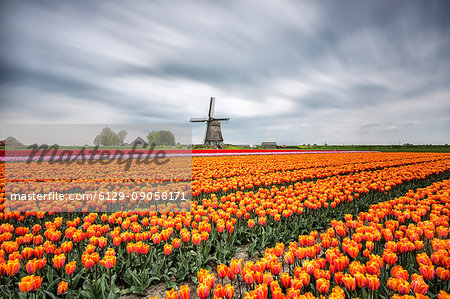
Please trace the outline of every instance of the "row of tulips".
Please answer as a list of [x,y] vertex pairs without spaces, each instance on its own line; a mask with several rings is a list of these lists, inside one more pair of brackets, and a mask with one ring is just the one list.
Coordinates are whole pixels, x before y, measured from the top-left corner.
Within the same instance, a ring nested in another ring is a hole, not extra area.
[[266,249],[263,257],[255,261],[232,260],[228,265],[222,264],[218,265],[216,271],[201,269],[198,273],[198,286],[192,290],[184,284],[177,293],[174,289],[166,293],[166,298],[174,298],[187,299],[195,290],[198,297],[204,299],[210,296],[217,298],[356,298],[450,298],[450,236],[449,231],[450,209],[450,180],[445,180],[395,199],[372,206],[369,211],[360,213],[356,218],[347,214],[344,221],[332,220],[330,227],[321,233],[313,231],[307,235],[300,235],[297,242],[292,242],[287,245],[280,243],[274,247]]
[[[351,199],[361,193],[366,193],[374,189],[388,190],[393,186],[409,180],[421,178],[430,174],[422,170],[428,168],[433,169],[432,173],[447,171],[449,164],[448,154],[446,159],[439,157],[425,157],[429,159],[433,158],[438,161],[408,164],[401,166],[370,171],[361,171],[346,175],[337,175],[319,180],[313,186],[304,180],[300,185],[292,184],[299,179],[291,177],[290,173],[284,172],[283,179],[277,182],[285,184],[280,188],[295,186],[294,194],[310,195],[306,201],[304,196],[300,200],[305,200],[305,206],[309,208],[315,208],[328,205],[325,201],[335,199],[330,203],[333,207],[343,200]],[[159,186],[161,191],[186,190],[186,196],[189,196],[189,183],[171,183],[164,186],[158,185],[151,186],[147,183],[103,182],[77,182],[57,183],[55,188],[46,189],[45,184],[55,186],[54,182],[41,183],[35,182],[17,182],[8,184],[6,192],[20,193],[56,190],[63,193],[86,185],[97,186],[98,190],[94,193],[117,194],[122,194],[126,197],[133,198],[135,194],[157,191]],[[42,204],[41,210],[64,211],[64,210],[73,211],[77,210],[84,211],[115,211],[118,209],[130,209],[117,201],[108,201],[102,200],[86,201],[59,201],[55,202],[49,201],[41,202],[37,201],[8,201],[9,205],[24,211],[30,211]],[[211,198],[227,195],[235,196],[235,193],[228,193],[228,187],[224,186],[215,194],[211,194]],[[245,185],[254,189],[244,192],[252,197],[256,191],[258,197],[259,195],[261,181],[255,185]],[[346,194],[341,193],[348,183],[352,184]],[[311,192],[303,192],[305,188],[312,189]],[[137,204],[147,203],[139,200]],[[92,195],[93,191],[84,192]],[[262,191],[270,189],[266,186]],[[277,191],[278,187],[270,188]],[[384,180],[385,184],[379,183]],[[325,188],[328,192],[323,192]],[[267,195],[262,195],[263,199]]]
[[[400,166],[410,164],[414,164],[426,162],[436,161],[448,158],[448,155],[439,154],[435,154],[423,156],[415,155],[405,157],[405,154],[400,160],[398,154],[392,154],[387,156],[374,153],[368,156],[364,155],[364,159],[356,159],[352,161],[343,158],[340,154],[332,155],[328,155],[328,159],[319,164],[317,161],[313,164],[298,159],[298,157],[296,162],[295,157],[286,156],[286,160],[293,162],[290,164],[284,164],[268,167],[266,162],[260,164],[256,163],[252,164],[249,168],[244,170],[240,167],[233,168],[233,171],[226,171],[222,170],[211,172],[206,171],[195,174],[192,187],[194,195],[205,194],[218,191],[227,192],[238,190],[241,191],[257,188],[296,182],[308,180],[313,180],[333,176]],[[232,168],[229,166],[224,169]],[[207,157],[205,163],[207,165]]]
[[[317,219],[327,222],[330,217],[347,212],[349,206],[353,209],[351,213],[366,201],[377,202],[379,194],[385,197],[393,196],[394,189],[407,183],[415,187],[427,177],[434,176],[438,181],[446,176],[449,168],[448,161],[442,159],[432,162],[409,164],[383,171],[361,172],[355,174],[309,182],[292,184],[280,187],[262,188],[255,192],[238,192],[218,197],[214,194],[193,204],[191,213],[129,213],[123,212],[108,214],[66,214],[33,212],[25,213],[1,213],[0,238],[0,278],[4,286],[3,290],[10,291],[16,288],[20,278],[30,276],[43,278],[42,287],[35,290],[29,289],[30,293],[50,294],[59,292],[95,298],[103,293],[133,292],[142,294],[154,281],[165,281],[169,287],[174,279],[180,281],[210,262],[227,262],[234,253],[235,245],[251,242],[250,248],[261,250],[269,244],[288,240],[302,228],[306,230],[317,228]],[[331,198],[329,190],[336,190]],[[325,217],[316,217],[324,212]]]
[[[446,154],[410,154],[406,155],[373,153],[370,155],[356,154],[350,158],[344,154],[266,156],[264,160],[259,156],[246,157],[246,169],[240,167],[242,157],[214,157],[220,166],[222,160],[223,167],[216,167],[213,172],[208,170],[211,157],[194,159],[192,169],[192,192],[193,196],[217,192],[230,192],[236,190],[248,190],[256,188],[321,178],[338,175],[425,162],[436,161],[448,158]],[[182,191],[191,189],[191,184],[179,182],[168,184],[167,180],[185,181],[191,179],[191,161],[184,158],[169,159],[169,164],[162,167],[150,169],[147,165],[138,165],[136,169],[124,171],[120,164],[102,165],[96,164],[92,165],[35,163],[28,164],[22,163],[7,163],[8,183],[6,187],[6,193],[58,192],[62,194],[80,192],[90,194],[94,191],[101,192],[113,192],[122,193],[130,197],[133,192],[142,192],[169,191],[173,190]],[[293,163],[286,164],[286,160]]]

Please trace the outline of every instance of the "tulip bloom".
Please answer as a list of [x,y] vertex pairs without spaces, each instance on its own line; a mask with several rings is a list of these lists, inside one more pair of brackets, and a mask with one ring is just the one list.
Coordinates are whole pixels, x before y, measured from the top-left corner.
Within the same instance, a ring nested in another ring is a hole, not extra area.
[[178,299],[178,294],[174,289],[173,287],[171,290],[167,291],[166,292],[165,298],[168,299]]
[[31,260],[29,260],[26,264],[26,269],[28,274],[33,274],[37,269],[37,260],[35,259]]
[[409,293],[411,287],[408,281],[401,279],[399,279],[399,282],[397,288],[398,292],[403,295]]
[[62,295],[63,294],[67,291],[68,287],[68,283],[64,281],[63,282],[62,280],[58,286],[57,292]]
[[417,294],[426,295],[428,291],[429,286],[422,280],[418,280],[420,279],[416,280],[413,280],[411,283],[411,288],[415,294]]
[[233,286],[229,284],[228,284],[223,288],[224,292],[224,297],[227,299],[229,299],[233,298],[234,294],[234,286]]
[[156,245],[160,243],[162,239],[161,235],[157,233],[155,233],[154,235],[153,233],[152,240]]
[[178,290],[179,298],[182,299],[190,299],[190,291],[191,291],[188,285],[183,285],[182,287],[181,285],[179,292]]
[[253,228],[255,225],[255,221],[253,219],[249,219],[248,222],[248,226],[249,228]]
[[285,288],[289,288],[291,286],[292,278],[290,277],[288,273],[285,272],[284,271],[280,277],[280,279],[282,283]]
[[355,278],[348,274],[345,274],[343,278],[343,282],[345,287],[350,291],[354,291],[356,288],[356,283]]
[[319,293],[323,295],[328,293],[330,286],[330,281],[323,278],[319,278],[316,282],[316,287]]
[[197,287],[197,294],[200,299],[205,299],[209,296],[209,292],[210,290],[207,285],[206,285],[202,283]]
[[202,240],[202,238],[201,234],[193,234],[192,237],[192,242],[196,245],[198,246]]
[[63,267],[65,263],[66,258],[64,254],[60,254],[53,257],[53,266],[58,269]]
[[398,265],[399,266],[394,266],[391,271],[391,274],[393,277],[405,280],[408,280],[409,276],[409,275],[408,271],[402,268],[402,266]]
[[295,262],[294,255],[291,251],[287,251],[289,252],[286,252],[284,259],[286,263],[286,264],[291,265]]
[[20,268],[20,261],[18,260],[9,260],[5,266],[5,270],[7,275],[9,276],[13,276],[17,274]]
[[428,280],[432,280],[434,277],[435,273],[434,266],[432,265],[421,265],[419,269],[421,273],[421,274],[424,278],[424,279]]
[[171,254],[173,248],[172,245],[166,244],[165,243],[164,250],[165,255],[170,255],[170,252]]
[[271,261],[270,268],[271,272],[274,276],[278,276],[281,271],[282,267],[282,264],[280,262],[274,261],[272,263]]
[[180,246],[181,242],[182,241],[178,238],[176,238],[172,240],[172,244],[174,248],[178,248]]
[[224,294],[224,289],[222,285],[220,284],[218,284],[215,288],[213,292],[215,298],[223,298]]
[[450,276],[450,271],[447,269],[441,268],[443,267],[438,267],[436,270],[436,274],[441,281],[445,281],[449,280]]
[[384,262],[392,266],[393,265],[398,261],[398,257],[396,253],[390,250],[385,250],[383,254],[383,258]]
[[348,254],[354,259],[358,256],[359,250],[360,250],[358,246],[349,246],[348,249]]
[[237,260],[236,259],[232,259],[230,264],[230,268],[233,272],[236,275],[240,273],[242,268],[242,261],[241,259]]
[[252,285],[254,282],[253,274],[251,270],[243,272],[242,271],[243,275],[243,278],[245,282],[249,285]]
[[219,264],[217,267],[217,272],[220,279],[224,279],[227,275],[228,270],[227,266],[223,264]]
[[372,275],[368,274],[365,279],[365,286],[369,289],[373,291],[378,289],[380,285],[380,281],[378,277],[376,275]]
[[19,282],[19,287],[20,291],[25,293],[31,291],[35,291],[40,288],[41,284],[43,279],[39,276],[36,276],[32,275],[30,276],[26,276],[22,278],[21,282]]
[[220,234],[221,233],[225,230],[225,225],[224,221],[220,221],[222,222],[218,222],[217,225],[217,230]]
[[366,280],[365,276],[361,273],[358,272],[354,274],[354,276],[356,283],[359,288],[363,288],[365,285]]
[[71,261],[73,262],[69,262],[65,267],[66,273],[69,275],[73,274],[76,269],[76,261]]
[[116,257],[114,256],[105,256],[100,262],[105,268],[110,269],[114,267],[116,263]]

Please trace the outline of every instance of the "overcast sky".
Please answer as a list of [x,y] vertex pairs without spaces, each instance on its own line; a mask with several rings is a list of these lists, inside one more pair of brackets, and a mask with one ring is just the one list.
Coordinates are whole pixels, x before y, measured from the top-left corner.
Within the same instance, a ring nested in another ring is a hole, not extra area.
[[[225,143],[256,144],[262,141],[276,141],[280,144],[347,144],[450,143],[450,1],[411,1],[400,1],[131,1],[0,1],[0,110],[1,138],[6,136],[5,124],[26,123],[111,124],[188,124],[190,117],[206,117],[210,96],[216,96],[216,116],[230,117],[229,123],[222,125]],[[201,143],[205,132],[205,124],[193,124],[193,143]]]

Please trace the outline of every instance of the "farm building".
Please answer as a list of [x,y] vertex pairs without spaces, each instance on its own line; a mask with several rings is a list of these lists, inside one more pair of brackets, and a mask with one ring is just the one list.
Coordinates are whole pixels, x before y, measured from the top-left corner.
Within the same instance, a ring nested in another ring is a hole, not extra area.
[[262,142],[261,146],[263,150],[264,149],[276,149],[277,147],[277,146],[276,142]]
[[135,140],[130,143],[131,146],[138,145],[147,146],[148,144],[145,140],[140,137],[137,137]]

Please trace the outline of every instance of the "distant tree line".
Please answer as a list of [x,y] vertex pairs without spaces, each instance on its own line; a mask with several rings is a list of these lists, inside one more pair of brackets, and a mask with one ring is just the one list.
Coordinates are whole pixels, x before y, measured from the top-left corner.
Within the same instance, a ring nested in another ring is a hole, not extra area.
[[[128,133],[124,129],[116,133],[110,127],[106,127],[94,138],[94,145],[111,146],[124,144],[124,140]],[[158,131],[153,131],[147,134],[147,139],[149,144],[154,144],[157,146],[175,146],[175,139],[174,135],[171,131],[165,130]]]

